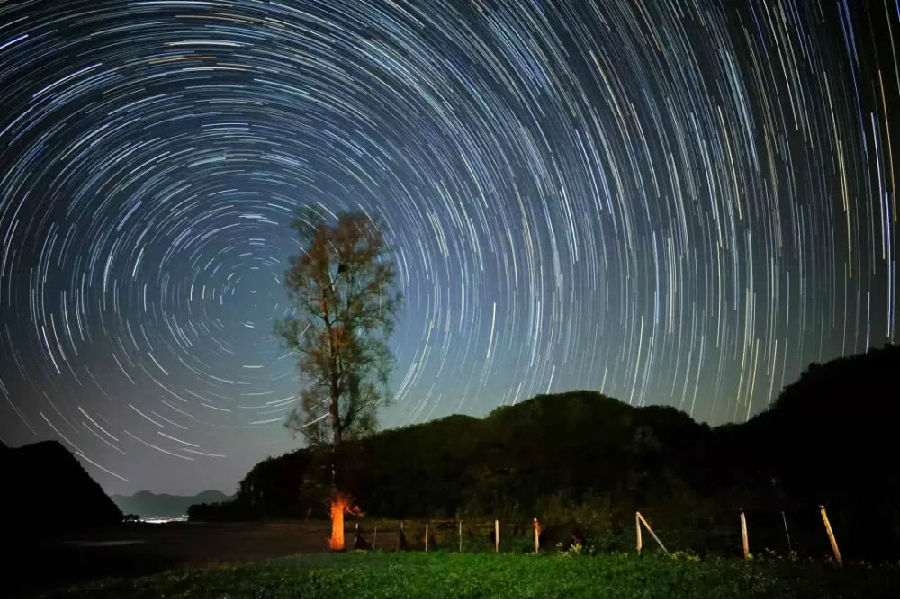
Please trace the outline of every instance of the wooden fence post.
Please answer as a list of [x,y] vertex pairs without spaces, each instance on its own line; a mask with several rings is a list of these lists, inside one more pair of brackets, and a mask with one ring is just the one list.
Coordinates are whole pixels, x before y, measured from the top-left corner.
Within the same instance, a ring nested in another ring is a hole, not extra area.
[[635,511],[636,542],[636,548],[639,555],[641,555],[642,551],[643,542],[642,541],[642,534],[640,520],[640,513]]
[[842,567],[842,557],[829,520],[824,506],[820,506],[820,510],[826,532],[829,538],[834,556],[837,562],[839,567]]
[[429,524],[426,520],[425,537],[425,551],[427,554],[429,545],[428,539],[429,529]]
[[462,520],[459,520],[459,552],[462,553],[463,551],[463,537],[462,524]]
[[740,515],[741,525],[742,543],[743,555],[745,559],[749,559],[750,555],[748,537],[747,527],[745,515],[741,508]]
[[[638,510],[636,514],[637,519],[639,519],[639,523],[642,523],[663,551],[664,553],[668,554],[668,552],[664,545]],[[639,524],[638,525],[638,531],[639,529]],[[640,532],[639,537],[640,539]]]
[[537,554],[539,553],[539,540],[540,526],[537,518],[536,517],[533,519],[534,533],[534,553]]
[[500,533],[499,524],[499,520],[495,519],[494,525],[495,539],[495,553],[499,553]]
[[783,520],[785,533],[786,537],[788,554],[790,554],[792,550],[791,548],[791,544],[788,529],[788,525],[785,513],[782,509],[781,513]]
[[374,526],[372,547],[373,551],[377,549],[377,544],[376,546],[377,540],[377,526],[378,525]]

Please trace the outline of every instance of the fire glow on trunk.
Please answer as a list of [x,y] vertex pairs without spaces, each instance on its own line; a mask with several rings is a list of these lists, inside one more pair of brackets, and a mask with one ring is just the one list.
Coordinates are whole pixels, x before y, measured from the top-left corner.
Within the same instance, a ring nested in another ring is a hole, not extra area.
[[343,501],[343,497],[339,495],[331,501],[330,514],[332,525],[332,529],[331,536],[329,540],[329,548],[334,551],[342,550],[345,548],[344,531],[344,511],[347,505]]
[[363,515],[359,508],[353,505],[349,496],[341,493],[337,493],[330,503],[330,516],[332,524],[331,536],[329,539],[329,548],[333,551],[342,551],[345,549],[344,526],[344,512],[359,516]]

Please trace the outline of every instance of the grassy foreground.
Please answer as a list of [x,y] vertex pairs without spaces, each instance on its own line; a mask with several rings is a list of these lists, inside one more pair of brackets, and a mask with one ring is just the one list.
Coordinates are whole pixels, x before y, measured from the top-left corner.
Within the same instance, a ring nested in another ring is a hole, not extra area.
[[224,565],[208,569],[178,570],[140,578],[111,578],[83,584],[48,595],[52,597],[197,597],[264,598],[420,597],[447,598],[530,597],[877,597],[900,596],[900,570],[897,566],[847,567],[839,571],[814,562],[746,561],[735,559],[686,560],[650,555],[641,558],[632,554],[581,555],[465,554],[435,552],[431,553],[364,553],[300,555],[249,564]]

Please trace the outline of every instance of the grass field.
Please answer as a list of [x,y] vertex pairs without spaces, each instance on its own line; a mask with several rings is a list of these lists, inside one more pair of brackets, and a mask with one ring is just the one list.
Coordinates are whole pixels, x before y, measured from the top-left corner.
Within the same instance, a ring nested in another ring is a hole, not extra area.
[[44,596],[51,597],[213,597],[250,598],[431,597],[435,598],[538,597],[890,597],[900,596],[900,569],[896,566],[849,566],[840,571],[820,563],[729,559],[692,560],[653,555],[611,554],[592,556],[564,554],[530,555],[526,554],[390,553],[302,554],[254,563],[215,566],[211,568],[175,570],[138,578],[108,578],[78,585]]

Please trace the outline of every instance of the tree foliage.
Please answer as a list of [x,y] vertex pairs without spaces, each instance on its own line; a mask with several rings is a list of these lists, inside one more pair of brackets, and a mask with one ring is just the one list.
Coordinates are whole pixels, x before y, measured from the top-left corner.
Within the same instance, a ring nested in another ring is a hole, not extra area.
[[299,356],[299,366],[305,384],[302,390],[300,408],[292,411],[284,425],[300,433],[313,445],[329,443],[337,448],[345,438],[355,438],[374,430],[377,407],[386,400],[387,383],[393,360],[388,344],[400,296],[394,290],[395,270],[381,232],[371,218],[361,213],[345,213],[338,215],[336,223],[328,224],[315,209],[308,208],[299,212],[292,225],[300,239],[302,253],[291,258],[284,282],[294,309],[292,315],[276,324],[276,331]]

